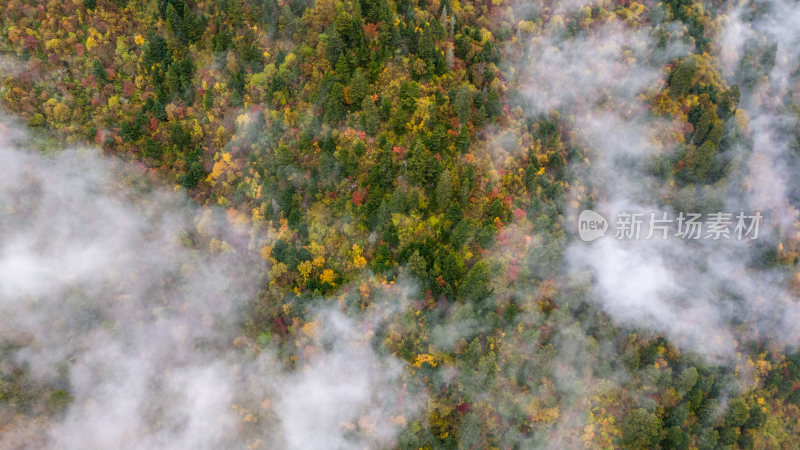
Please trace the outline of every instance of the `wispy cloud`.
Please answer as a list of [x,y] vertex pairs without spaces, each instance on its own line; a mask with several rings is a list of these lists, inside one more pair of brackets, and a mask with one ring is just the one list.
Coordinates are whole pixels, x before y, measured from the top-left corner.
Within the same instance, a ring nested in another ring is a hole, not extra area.
[[[240,313],[257,292],[266,271],[264,259],[235,244],[246,231],[227,225],[222,212],[195,207],[185,197],[152,185],[128,165],[101,157],[92,149],[67,150],[48,156],[24,149],[24,133],[12,133],[13,125],[5,125],[0,151],[4,172],[0,185],[0,343],[10,363],[0,367],[2,371],[24,369],[39,383],[63,383],[73,399],[64,412],[39,425],[46,430],[46,446],[56,448],[215,448],[245,445],[266,448],[341,448],[391,443],[417,404],[411,393],[404,396],[403,363],[375,352],[369,340],[371,324],[346,317],[336,308],[314,308],[308,319],[318,324],[319,332],[309,333],[296,370],[287,368],[274,346],[233,345],[240,333]],[[22,430],[31,424],[12,417],[8,430]],[[231,246],[209,245],[212,239],[235,243]]]

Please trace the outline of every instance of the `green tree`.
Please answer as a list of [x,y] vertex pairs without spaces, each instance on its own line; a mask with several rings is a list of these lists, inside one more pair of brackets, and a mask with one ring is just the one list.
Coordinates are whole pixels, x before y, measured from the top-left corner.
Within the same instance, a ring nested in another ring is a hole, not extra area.
[[697,61],[695,56],[690,56],[677,65],[677,66],[670,74],[668,79],[670,90],[673,95],[686,95],[692,87],[697,65]]
[[459,250],[464,246],[471,236],[472,231],[471,227],[469,223],[466,219],[462,219],[456,224],[451,233],[450,240],[452,245],[454,249]]
[[629,448],[652,448],[660,439],[662,431],[662,427],[661,420],[654,414],[643,408],[638,408],[633,410],[626,416],[621,425],[622,439],[623,444]]
[[205,177],[205,173],[203,169],[202,161],[200,160],[199,155],[193,155],[187,158],[187,171],[179,176],[178,182],[184,187],[188,189],[194,188],[199,182],[199,181]]
[[325,109],[324,118],[327,123],[335,123],[344,119],[346,113],[345,110],[345,104],[344,89],[341,83],[335,82],[328,95],[325,104]]
[[468,86],[461,86],[456,93],[454,101],[454,106],[455,112],[461,124],[466,124],[471,115],[471,107],[473,99],[472,89]]
[[726,424],[732,427],[738,427],[744,425],[747,421],[749,417],[749,409],[746,402],[742,398],[737,398],[730,401],[728,408],[728,413],[726,417]]
[[171,2],[167,6],[165,12],[167,28],[181,45],[186,45],[188,42],[188,37],[184,28],[183,19],[182,15],[178,13],[178,12]]
[[489,263],[482,260],[475,263],[466,276],[459,292],[461,295],[470,300],[482,300],[489,296],[491,292],[489,286],[491,275],[491,269]]
[[692,148],[689,153],[689,158],[687,166],[691,175],[694,180],[701,180],[704,178],[711,167],[716,150],[714,143],[710,141],[705,141],[701,146]]
[[361,118],[364,131],[371,135],[375,135],[377,133],[380,123],[380,119],[378,115],[378,111],[372,99],[368,96],[365,96],[361,104],[362,114]]
[[420,254],[418,250],[415,250],[411,256],[408,261],[407,267],[412,274],[421,280],[426,280],[428,275],[427,272],[427,264],[424,258]]
[[99,59],[95,58],[93,61],[92,69],[92,73],[99,83],[103,83],[107,82],[107,73],[105,67]]
[[453,184],[449,170],[444,170],[439,177],[436,189],[436,197],[437,205],[440,210],[445,210],[449,205],[453,189]]
[[363,101],[369,93],[369,86],[361,68],[357,68],[354,72],[350,84],[348,94],[350,102],[353,105],[362,106]]
[[486,112],[491,120],[498,116],[501,112],[501,107],[499,98],[499,94],[496,88],[492,87],[489,91],[485,105]]
[[417,53],[420,58],[426,61],[433,59],[435,51],[436,51],[432,27],[426,27],[422,34],[418,43],[418,49]]

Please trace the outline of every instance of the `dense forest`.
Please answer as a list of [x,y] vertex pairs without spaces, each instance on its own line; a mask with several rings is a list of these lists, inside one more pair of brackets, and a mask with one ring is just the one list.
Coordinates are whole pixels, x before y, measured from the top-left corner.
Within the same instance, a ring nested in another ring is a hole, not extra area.
[[[0,100],[6,115],[0,146],[25,146],[24,156],[5,152],[0,185],[0,293],[0,448],[59,448],[796,448],[800,439],[800,302],[800,234],[797,228],[800,190],[794,182],[800,160],[800,6],[790,1],[460,0],[0,0]],[[656,240],[580,242],[576,219],[585,208],[611,216],[620,210],[714,213],[759,212],[764,217],[757,240]],[[224,419],[201,394],[193,401],[135,402],[118,391],[172,392],[171,383],[193,385],[195,379],[226,379],[231,392],[218,399]],[[27,281],[17,243],[35,234],[30,250],[65,251],[129,252],[82,272],[75,259],[48,254],[31,266],[48,279]],[[101,160],[61,155],[65,148],[100,148]],[[68,206],[86,208],[73,220]],[[119,346],[96,350],[106,338]]]

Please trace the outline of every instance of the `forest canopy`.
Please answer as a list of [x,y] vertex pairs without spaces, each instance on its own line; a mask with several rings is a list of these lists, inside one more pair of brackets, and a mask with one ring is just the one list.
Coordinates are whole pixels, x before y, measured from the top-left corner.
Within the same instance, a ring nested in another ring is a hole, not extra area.
[[[800,6],[783,0],[553,1],[527,0],[145,0],[3,0],[0,22],[0,153],[5,171],[0,186],[0,448],[518,448],[793,448],[800,437],[799,224],[800,188],[793,182],[799,166]],[[663,238],[620,239],[613,227],[638,212],[645,223],[666,222]],[[595,242],[584,242],[577,222],[583,210],[595,211],[611,228]],[[694,212],[706,222],[696,240],[682,228]]]

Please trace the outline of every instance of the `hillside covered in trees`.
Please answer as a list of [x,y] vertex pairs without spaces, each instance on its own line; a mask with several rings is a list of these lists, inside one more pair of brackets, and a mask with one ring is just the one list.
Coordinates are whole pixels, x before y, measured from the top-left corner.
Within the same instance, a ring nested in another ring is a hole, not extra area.
[[[2,106],[0,212],[0,448],[733,448],[796,448],[800,439],[800,232],[798,228],[800,144],[800,6],[790,1],[460,0],[0,0],[0,102]],[[759,213],[758,239],[614,239],[614,215],[624,211],[664,214],[697,213]],[[600,241],[584,242],[578,237],[578,214],[588,208],[604,214],[612,227]]]

